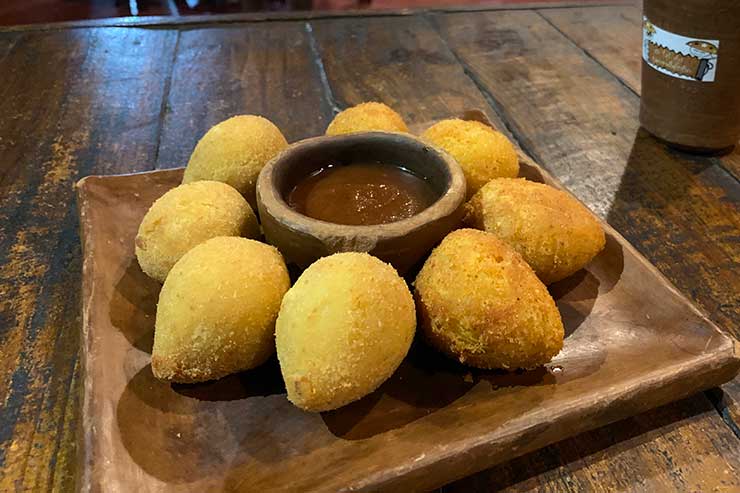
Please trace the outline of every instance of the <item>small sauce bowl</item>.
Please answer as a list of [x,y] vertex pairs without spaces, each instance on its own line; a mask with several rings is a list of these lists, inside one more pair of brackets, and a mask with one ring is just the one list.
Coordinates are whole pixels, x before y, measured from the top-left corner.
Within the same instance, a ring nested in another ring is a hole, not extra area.
[[[391,264],[402,274],[419,261],[448,233],[457,227],[461,221],[466,193],[466,182],[462,171],[456,161],[442,151],[410,135],[397,133],[371,132],[334,136],[321,136],[300,141],[290,146],[266,165],[260,173],[257,183],[257,202],[260,219],[267,241],[278,248],[288,261],[304,269],[318,258],[340,252],[352,251],[367,252]],[[286,200],[290,192],[298,183],[330,162],[348,163],[373,161],[400,166],[426,180],[438,194],[438,199],[427,208],[408,218],[385,224],[355,226],[330,223],[303,215],[289,206]]]

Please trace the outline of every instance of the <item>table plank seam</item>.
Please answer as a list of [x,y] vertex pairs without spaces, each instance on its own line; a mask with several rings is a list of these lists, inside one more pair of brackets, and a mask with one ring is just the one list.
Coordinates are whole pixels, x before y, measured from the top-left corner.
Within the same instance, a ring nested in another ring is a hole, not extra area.
[[505,125],[505,133],[514,140],[515,144],[519,147],[541,165],[548,169],[546,164],[534,149],[524,133],[516,124],[506,111],[503,106],[480,79],[475,72],[456,51],[450,45],[444,34],[437,23],[436,19],[439,14],[430,14],[426,19],[441,40],[445,47],[453,56],[462,69],[463,73],[470,79],[491,108]]
[[[58,456],[60,455],[62,447],[62,440],[64,436],[64,428],[67,421],[70,410],[70,401],[80,401],[80,396],[75,387],[80,368],[80,358],[76,357],[72,363],[72,369],[68,383],[66,385],[66,397],[63,408],[64,410],[57,424],[57,431],[54,444],[54,452],[52,456],[50,483],[55,485],[58,472],[57,470]],[[78,408],[71,409],[74,418]]]
[[722,420],[730,429],[735,436],[740,440],[740,426],[738,426],[730,412],[727,402],[726,394],[720,387],[711,389],[704,392],[719,414]]
[[[546,16],[542,14],[542,9],[538,9],[533,11],[546,22],[569,42],[578,49],[586,56],[607,72],[631,93],[640,98],[640,93],[633,88],[621,77],[612,71],[586,48],[582,46],[561,29]],[[740,428],[733,419],[722,397],[725,393],[719,388],[707,390],[703,392],[713,405],[723,421],[730,429],[734,435],[740,439]],[[738,178],[733,175],[724,165],[721,159],[711,157],[711,161],[719,167],[726,174],[726,178],[738,182]],[[718,397],[717,392],[723,395]]]
[[[593,61],[608,73],[630,92],[639,98],[641,97],[640,93],[633,88],[621,77],[610,69],[586,48],[582,46],[542,13],[542,9],[532,10],[553,28],[569,42],[584,54],[585,56]],[[710,160],[725,172],[729,178],[740,183],[740,179],[733,174],[724,164],[721,159],[715,157]]]
[[310,22],[305,22],[305,31],[307,35],[310,53],[312,57],[312,61],[318,73],[322,89],[323,96],[326,101],[335,115],[341,111],[328,79],[328,77],[312,26]]
[[6,46],[1,56],[0,54],[0,64],[2,64],[5,60],[10,55],[14,48],[17,44],[19,39],[25,36],[22,34],[17,36],[16,36],[10,40],[10,42]]
[[554,29],[570,43],[583,53],[588,58],[595,62],[600,67],[606,71],[630,92],[639,98],[640,94],[627,84],[623,79],[613,72],[607,67],[587,49],[581,46],[547,17],[540,12],[541,8],[533,11],[542,19]]
[[[516,124],[504,108],[476,73],[449,43],[436,21],[436,15],[435,20],[430,22],[442,40],[461,66],[464,72],[473,82],[489,104],[498,115],[521,148],[548,170],[547,162],[542,159],[529,143],[524,133]],[[640,96],[621,79],[605,66],[590,53],[579,45],[538,11],[534,12],[571,44],[599,67],[603,69],[609,77],[617,80],[619,84],[628,89],[628,93],[639,98]],[[715,410],[734,434],[737,427],[728,411],[724,412],[715,406]],[[722,165],[721,160],[715,158],[711,159],[730,177],[735,180],[734,176]],[[711,400],[709,394],[705,393],[704,398]]]
[[[545,14],[549,10],[555,11],[559,9],[545,9],[539,8],[533,10],[565,38],[584,53],[589,58],[590,58],[603,68],[610,72],[632,92],[639,96],[640,96],[639,92],[628,84],[628,82],[606,66],[601,60],[563,30]],[[612,7],[619,7],[621,6],[609,5],[600,5],[594,7],[602,7],[606,9]],[[572,10],[578,10],[575,6]],[[624,19],[624,13],[620,14]],[[633,4],[631,7],[635,7]]]
[[181,31],[176,29],[176,37],[172,53],[169,59],[166,78],[165,77],[162,97],[158,119],[158,128],[156,133],[157,137],[157,144],[155,149],[153,158],[154,162],[154,169],[158,168],[160,149],[162,142],[162,138],[166,115],[169,107],[169,99],[175,63],[179,49],[181,37]]

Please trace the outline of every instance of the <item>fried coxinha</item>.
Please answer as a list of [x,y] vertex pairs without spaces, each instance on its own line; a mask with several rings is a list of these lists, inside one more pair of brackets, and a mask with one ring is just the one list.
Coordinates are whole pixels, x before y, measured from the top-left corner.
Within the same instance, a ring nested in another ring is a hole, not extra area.
[[[532,368],[550,361],[563,347],[564,330],[557,307],[545,286],[583,268],[604,247],[604,232],[595,217],[571,196],[545,185],[514,178],[520,169],[515,148],[502,134],[481,123],[451,119],[430,127],[422,136],[429,144],[444,149],[458,161],[466,174],[472,199],[466,206],[466,224],[476,229],[453,230],[429,256],[414,282],[414,294],[391,266],[365,253],[340,253],[320,259],[302,273],[292,288],[283,256],[273,247],[255,240],[261,237],[253,206],[256,176],[265,164],[288,145],[275,124],[257,115],[240,115],[216,125],[204,135],[190,158],[183,184],[167,192],[153,204],[141,223],[135,246],[140,265],[147,274],[163,283],[157,310],[152,366],[155,377],[174,382],[197,382],[214,379],[261,365],[276,349],[289,400],[304,410],[323,411],[343,406],[376,390],[399,366],[409,350],[417,326],[430,345],[466,365],[482,368]],[[364,131],[409,132],[401,116],[382,103],[365,103],[339,113],[326,131],[331,135]]]

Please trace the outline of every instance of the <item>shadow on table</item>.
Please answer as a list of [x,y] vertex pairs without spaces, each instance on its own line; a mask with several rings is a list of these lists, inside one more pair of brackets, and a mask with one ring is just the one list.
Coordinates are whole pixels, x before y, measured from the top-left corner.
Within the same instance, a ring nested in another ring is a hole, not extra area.
[[171,384],[172,390],[180,395],[203,401],[227,401],[245,399],[252,397],[285,394],[285,388],[277,358],[274,354],[268,361],[256,368],[223,377],[219,379],[206,382],[190,384]]
[[161,284],[147,276],[141,269],[136,258],[132,257],[131,261],[121,277],[115,284],[109,307],[109,313],[111,324],[119,330],[133,346],[148,353],[152,351],[156,310]]
[[[701,199],[694,197],[701,179],[703,186],[716,184],[722,186],[712,169],[720,169],[719,160],[714,157],[695,156],[671,149],[650,136],[644,129],[640,129],[636,134],[621,180],[610,207],[606,221],[626,236],[634,246],[650,259],[665,249],[667,244],[680,243],[684,236],[680,226],[673,223],[672,218],[683,220],[696,220],[697,225],[702,223],[701,211],[694,208]],[[686,249],[677,246],[677,262]],[[666,231],[667,235],[661,235],[661,231]]]
[[[581,469],[607,459],[603,469],[619,462],[619,455],[628,451],[632,461],[639,460],[639,455],[649,456],[655,454],[654,450],[637,451],[643,446],[664,435],[675,434],[676,430],[699,419],[705,414],[715,415],[716,409],[702,392],[690,397],[561,441],[450,484],[441,489],[445,493],[479,491],[496,491],[508,488],[534,490],[561,477],[572,478]],[[690,204],[696,177],[712,181],[716,174],[710,168],[719,169],[717,158],[695,156],[671,150],[641,129],[637,133],[619,185],[606,220],[650,259],[681,262],[685,250],[667,234],[682,239],[686,233],[672,222],[667,225],[665,220],[682,213],[680,208]],[[670,249],[673,244],[678,245],[673,253]],[[579,483],[569,483],[577,490]],[[586,473],[590,479],[595,471]],[[609,489],[609,483],[601,486]],[[606,288],[602,281],[601,290]]]
[[[449,406],[459,404],[463,398],[481,399],[484,394],[486,399],[502,398],[518,388],[531,387],[546,387],[542,391],[526,393],[526,409],[533,408],[560,384],[586,377],[599,369],[604,360],[604,351],[596,351],[572,364],[566,359],[566,372],[558,365],[550,365],[531,370],[506,371],[502,370],[483,370],[465,366],[439,353],[417,337],[407,356],[393,375],[374,392],[355,402],[334,411],[322,413],[322,417],[328,429],[336,436],[346,440],[362,440],[391,430],[400,428]],[[568,282],[563,281],[553,288],[560,299],[559,308],[568,307],[569,311],[562,315],[568,336],[575,334],[589,313],[598,292],[599,283],[590,273],[583,271]]]
[[[632,418],[625,419],[590,432],[584,433],[530,453],[448,485],[441,489],[445,493],[452,493],[478,491],[499,491],[513,486],[526,485],[525,490],[534,490],[554,477],[569,476],[581,469],[604,459],[617,457],[620,453],[638,448],[644,444],[653,441],[656,437],[667,434],[683,426],[682,422],[706,413],[716,413],[715,409],[701,393],[684,400],[649,411]],[[528,480],[542,475],[547,475],[533,484],[527,484]],[[562,473],[555,472],[562,467],[566,469]],[[648,450],[644,454],[649,455],[656,453]],[[579,489],[576,482],[574,488]]]
[[546,368],[514,372],[482,370],[466,367],[434,350],[417,339],[397,370],[378,390],[355,402],[336,410],[322,413],[322,418],[331,432],[338,437],[348,440],[360,440],[401,427],[450,405],[464,396],[481,382],[487,382],[495,389],[510,387],[552,385],[556,380]]
[[225,475],[235,457],[248,453],[259,460],[270,452],[269,441],[262,436],[275,427],[274,416],[285,417],[286,426],[290,426],[291,416],[300,418],[301,412],[290,407],[285,399],[283,386],[276,358],[272,359],[256,369],[228,376],[220,380],[196,384],[172,384],[154,378],[150,365],[146,365],[131,378],[117,403],[116,419],[122,443],[133,461],[149,474],[164,482],[172,485],[197,482],[212,477],[217,478]]

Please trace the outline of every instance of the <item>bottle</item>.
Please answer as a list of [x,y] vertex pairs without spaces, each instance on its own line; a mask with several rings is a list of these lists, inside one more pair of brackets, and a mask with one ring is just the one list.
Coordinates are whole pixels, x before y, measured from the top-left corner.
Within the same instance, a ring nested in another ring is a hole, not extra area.
[[643,51],[640,123],[649,133],[673,146],[685,151],[704,154],[721,154],[731,151],[740,138],[740,0],[644,0],[643,15]]

